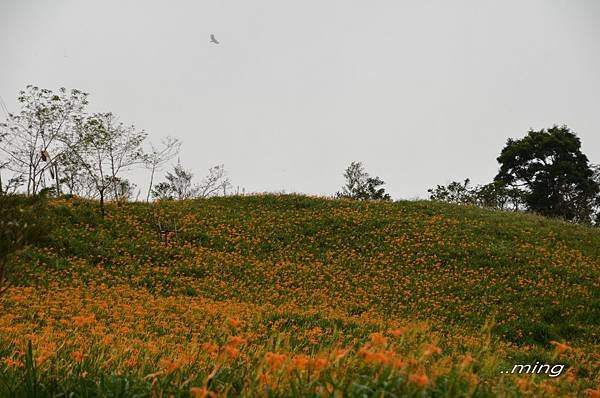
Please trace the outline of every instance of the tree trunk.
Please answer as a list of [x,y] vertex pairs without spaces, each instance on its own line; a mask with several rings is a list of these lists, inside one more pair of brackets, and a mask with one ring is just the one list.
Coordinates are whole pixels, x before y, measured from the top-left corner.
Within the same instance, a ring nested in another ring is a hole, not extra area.
[[29,165],[28,181],[27,188],[27,196],[30,196],[31,194],[31,165]]
[[153,179],[155,171],[155,167],[152,168],[152,169],[150,181],[147,196],[146,201],[149,202],[149,200],[153,183]]
[[56,164],[54,164],[54,172],[56,184],[56,197],[59,197],[61,193],[60,190],[60,182],[58,174],[58,165]]
[[104,196],[104,189],[103,189],[99,191],[100,195],[100,201],[101,215],[103,219],[105,216]]

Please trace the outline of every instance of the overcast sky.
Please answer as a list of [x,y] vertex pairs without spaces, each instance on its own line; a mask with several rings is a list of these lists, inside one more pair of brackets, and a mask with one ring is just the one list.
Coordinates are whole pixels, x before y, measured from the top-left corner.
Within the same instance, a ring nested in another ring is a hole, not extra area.
[[[499,1],[255,0],[135,1],[0,0],[0,95],[10,110],[15,110],[17,93],[29,83],[47,88],[77,88],[90,93],[90,111],[113,111],[123,121],[147,129],[153,142],[171,134],[184,142],[180,161],[200,178],[212,165],[224,163],[233,183],[250,191],[281,191],[331,195],[343,184],[342,172],[352,160],[362,160],[371,174],[381,176],[393,198],[426,197],[428,187],[470,177],[476,183],[490,182],[498,169],[496,158],[508,137],[522,137],[528,131],[565,123],[579,135],[590,161],[600,164],[600,1],[584,0]],[[212,32],[222,44],[208,43]],[[143,189],[141,173],[134,178]]]

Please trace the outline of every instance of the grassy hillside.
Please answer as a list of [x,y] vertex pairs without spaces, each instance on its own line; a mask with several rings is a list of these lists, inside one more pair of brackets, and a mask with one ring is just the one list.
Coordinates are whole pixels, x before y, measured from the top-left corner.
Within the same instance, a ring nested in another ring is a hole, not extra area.
[[[371,203],[269,195],[165,203],[110,205],[107,218],[98,217],[96,204],[78,199],[54,200],[51,211],[56,224],[47,247],[30,247],[13,260],[17,267],[13,276],[19,284],[0,298],[0,395],[27,396],[71,392],[81,395],[156,394],[188,396],[237,395],[332,396],[433,396],[558,395],[593,394],[599,386],[600,288],[600,231],[540,217],[428,202]],[[516,364],[537,363],[567,365],[562,376],[502,374]],[[156,222],[177,227],[166,238],[157,236]]]

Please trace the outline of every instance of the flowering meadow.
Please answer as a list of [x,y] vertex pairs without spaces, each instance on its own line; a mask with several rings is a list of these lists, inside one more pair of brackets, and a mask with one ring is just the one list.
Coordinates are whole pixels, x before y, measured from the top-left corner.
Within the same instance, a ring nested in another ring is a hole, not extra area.
[[[254,195],[187,201],[109,204],[104,219],[98,214],[97,203],[77,198],[51,200],[50,209],[54,223],[48,244],[28,247],[12,258],[12,285],[0,298],[0,396],[13,397],[173,397],[386,397],[531,396],[600,397],[600,231],[536,216],[422,201],[388,203],[322,199],[295,195]],[[507,373],[516,364],[536,364],[565,364],[562,375]]]

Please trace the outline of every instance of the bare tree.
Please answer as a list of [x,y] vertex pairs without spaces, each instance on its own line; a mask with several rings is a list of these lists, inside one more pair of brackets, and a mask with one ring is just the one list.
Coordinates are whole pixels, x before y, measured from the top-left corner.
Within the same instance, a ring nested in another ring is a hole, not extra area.
[[83,114],[87,103],[87,93],[75,89],[68,91],[63,87],[57,93],[36,86],[28,85],[25,90],[20,92],[18,98],[21,108],[18,114],[9,113],[6,122],[0,124],[0,128],[6,138],[0,142],[0,150],[6,157],[8,162],[6,168],[26,178],[27,194],[35,194],[46,185],[45,175],[49,172],[50,176],[57,181],[57,175],[58,167],[53,160],[58,158],[66,148],[63,144],[62,139],[67,132],[72,129],[76,119]]
[[17,175],[10,178],[5,182],[3,182],[2,177],[2,169],[4,168],[0,164],[0,195],[4,195],[11,194],[15,193],[24,182],[24,177],[21,175]]
[[167,181],[159,183],[153,188],[152,193],[155,198],[165,200],[172,199],[181,200],[195,198],[199,197],[204,198],[218,195],[222,192],[226,196],[226,190],[231,187],[230,181],[226,173],[223,165],[218,165],[211,168],[200,184],[192,184],[193,174],[188,170],[184,169],[179,160],[177,164],[174,168],[172,172],[168,172],[166,176]]
[[[2,177],[2,173],[8,164],[8,163],[9,162],[0,160],[0,195],[7,194],[11,189],[10,184],[11,186],[11,181],[13,181],[13,179],[9,179],[7,182],[3,182]],[[2,139],[2,134],[0,134],[0,142]],[[22,176],[18,176],[21,177],[22,180]]]
[[226,194],[226,190],[231,187],[230,181],[224,168],[223,164],[212,167],[209,169],[209,173],[202,181],[198,188],[198,195],[203,198],[218,195],[222,191],[225,196]]
[[[23,184],[23,175],[17,174],[10,178],[6,181],[3,181],[2,176],[3,172],[7,167],[9,163],[8,161],[0,159],[0,195],[3,195],[15,192],[18,187]],[[0,142],[5,138],[7,134],[0,130]]]
[[151,144],[150,143],[151,149],[147,156],[145,165],[147,169],[151,170],[151,174],[146,201],[149,201],[153,186],[155,172],[160,170],[164,165],[175,157],[179,153],[182,142],[175,138],[167,137],[158,148]]
[[147,161],[147,156],[144,152],[142,147],[143,143],[147,136],[146,132],[142,130],[138,131],[134,125],[127,126],[120,122],[117,122],[116,117],[111,113],[103,113],[104,124],[111,138],[107,143],[110,177],[112,184],[112,194],[115,199],[120,200],[119,191],[119,181],[123,180],[117,175],[137,165],[144,165]]

